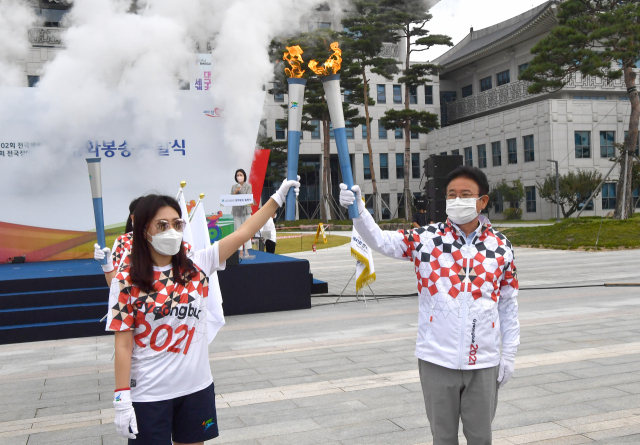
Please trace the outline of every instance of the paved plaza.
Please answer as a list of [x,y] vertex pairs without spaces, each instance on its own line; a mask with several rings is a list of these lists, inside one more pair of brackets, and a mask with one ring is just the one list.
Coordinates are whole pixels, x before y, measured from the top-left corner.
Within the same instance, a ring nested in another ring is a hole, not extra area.
[[[427,444],[431,443],[414,354],[418,308],[412,264],[374,255],[378,279],[370,288],[378,295],[412,295],[362,303],[349,296],[344,304],[330,304],[336,297],[314,298],[311,310],[227,317],[227,324],[210,346],[211,366],[216,387],[220,438],[206,443],[244,445],[324,445]],[[576,252],[516,248],[516,262],[522,290],[519,294],[521,337],[513,379],[499,392],[499,404],[494,423],[494,444],[640,444],[640,287],[603,287],[604,282],[639,282],[640,251]],[[113,337],[102,337],[0,346],[0,444],[23,445],[47,444],[108,445],[127,443],[115,434],[112,403],[114,384],[112,356]],[[355,266],[347,245],[322,251],[295,255],[309,260],[315,277],[329,282],[329,292],[339,294],[353,272]],[[354,281],[346,293],[355,294]]]

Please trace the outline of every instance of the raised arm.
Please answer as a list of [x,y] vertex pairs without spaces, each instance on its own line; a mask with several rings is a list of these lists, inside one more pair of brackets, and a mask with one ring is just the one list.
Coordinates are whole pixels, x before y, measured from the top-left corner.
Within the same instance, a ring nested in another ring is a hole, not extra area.
[[354,227],[365,243],[370,246],[373,250],[391,258],[411,260],[410,252],[412,243],[407,242],[407,238],[404,234],[394,231],[384,231],[377,225],[368,211],[366,210],[365,205],[361,198],[361,192],[359,186],[356,185],[352,187],[352,191],[348,191],[346,184],[340,184],[341,191],[340,196],[340,204],[346,208],[356,200],[358,203],[359,218],[353,219]]
[[298,181],[288,180],[282,184],[278,190],[257,212],[244,222],[240,228],[231,234],[219,241],[219,260],[221,264],[228,258],[256,233],[261,229],[268,220],[283,203],[290,188],[295,186],[296,194],[298,194],[300,185]]

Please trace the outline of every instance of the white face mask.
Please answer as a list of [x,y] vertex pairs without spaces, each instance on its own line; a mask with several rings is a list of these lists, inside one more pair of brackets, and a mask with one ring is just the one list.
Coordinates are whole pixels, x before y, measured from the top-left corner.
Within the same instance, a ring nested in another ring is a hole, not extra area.
[[460,198],[458,197],[454,199],[446,199],[446,212],[451,222],[458,224],[465,224],[471,221],[479,215],[476,209],[476,202],[481,198]]
[[147,233],[151,238],[150,243],[157,252],[162,255],[172,256],[178,254],[183,238],[183,233],[179,232],[172,228],[168,230],[157,234],[154,237]]
[[240,174],[236,177],[238,183],[243,183],[244,181],[244,176]]

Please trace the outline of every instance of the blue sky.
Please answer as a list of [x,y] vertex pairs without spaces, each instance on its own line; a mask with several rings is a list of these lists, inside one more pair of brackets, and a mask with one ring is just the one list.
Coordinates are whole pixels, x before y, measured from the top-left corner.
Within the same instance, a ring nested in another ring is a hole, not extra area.
[[[546,0],[440,0],[430,11],[433,16],[427,27],[432,34],[445,34],[451,36],[455,45],[468,34],[471,26],[478,30],[493,25],[525,12],[530,9],[546,2]],[[447,51],[449,47],[434,47],[429,51],[414,53],[412,59],[418,61],[432,60]]]

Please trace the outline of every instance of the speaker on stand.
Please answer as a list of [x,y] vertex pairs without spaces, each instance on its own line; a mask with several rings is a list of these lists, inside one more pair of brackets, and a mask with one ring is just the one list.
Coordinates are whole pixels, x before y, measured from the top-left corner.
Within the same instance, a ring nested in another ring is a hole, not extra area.
[[459,155],[433,155],[425,160],[424,165],[425,174],[428,178],[425,187],[425,193],[428,203],[427,207],[428,219],[434,222],[442,222],[446,221],[446,177],[454,170],[463,164],[463,156]]

